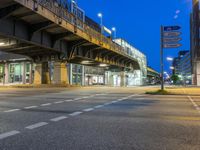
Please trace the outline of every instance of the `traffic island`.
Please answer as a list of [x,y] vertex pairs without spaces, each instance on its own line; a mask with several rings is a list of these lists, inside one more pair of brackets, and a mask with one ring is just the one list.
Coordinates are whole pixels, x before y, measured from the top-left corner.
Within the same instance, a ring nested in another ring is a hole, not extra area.
[[158,95],[173,95],[173,93],[171,93],[165,90],[158,90],[154,91],[148,91],[144,94]]

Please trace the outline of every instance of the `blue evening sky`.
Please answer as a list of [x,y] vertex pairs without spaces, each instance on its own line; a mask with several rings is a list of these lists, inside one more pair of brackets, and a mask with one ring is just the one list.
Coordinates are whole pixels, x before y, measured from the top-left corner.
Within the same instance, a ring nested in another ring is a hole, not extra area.
[[[110,28],[114,26],[117,28],[117,37],[125,39],[131,44],[147,55],[148,65],[159,71],[160,69],[159,62],[160,64],[160,25],[181,25],[182,36],[183,40],[180,42],[184,45],[180,48],[176,49],[165,49],[165,57],[169,56],[176,57],[178,50],[189,50],[190,46],[190,36],[189,32],[190,30],[189,19],[191,8],[191,0],[123,0],[125,1],[117,0],[77,0],[79,7],[86,11],[86,15],[87,15],[99,23],[99,19],[96,14],[100,12],[103,14],[103,23],[106,27]],[[165,70],[169,70],[170,63],[165,60]],[[177,16],[175,18],[176,12]]]

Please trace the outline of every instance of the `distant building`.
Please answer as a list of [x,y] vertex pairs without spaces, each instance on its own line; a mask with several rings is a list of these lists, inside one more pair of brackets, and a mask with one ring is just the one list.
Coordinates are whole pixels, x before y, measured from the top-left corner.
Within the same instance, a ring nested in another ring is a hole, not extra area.
[[191,55],[192,71],[192,83],[195,85],[200,86],[200,42],[199,44],[200,36],[200,23],[199,25],[200,17],[199,4],[199,0],[193,0],[193,10],[191,14],[190,21],[190,36],[191,48],[190,46],[191,51]]
[[176,57],[173,61],[173,74],[175,74],[179,76],[181,80],[181,83],[186,84],[191,84],[192,82],[192,71],[191,60],[191,56],[190,51],[180,51],[178,55],[178,57]]
[[161,83],[160,82],[160,73],[157,72],[157,71],[150,67],[147,67],[147,84],[149,85],[153,85]]

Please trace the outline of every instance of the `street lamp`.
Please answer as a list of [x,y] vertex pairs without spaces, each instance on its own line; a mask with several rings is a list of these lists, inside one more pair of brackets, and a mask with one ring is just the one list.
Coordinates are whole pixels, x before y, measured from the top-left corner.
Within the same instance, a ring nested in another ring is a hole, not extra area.
[[4,42],[0,42],[0,46],[2,46],[6,44]]
[[173,61],[173,58],[171,57],[167,57],[168,62],[169,61]]
[[172,66],[169,68],[172,70],[176,69]]
[[116,39],[116,32],[117,32],[115,27],[112,27],[112,30],[114,34],[114,39]]
[[101,32],[102,35],[103,33],[103,14],[102,13],[98,13],[98,17],[100,18]]

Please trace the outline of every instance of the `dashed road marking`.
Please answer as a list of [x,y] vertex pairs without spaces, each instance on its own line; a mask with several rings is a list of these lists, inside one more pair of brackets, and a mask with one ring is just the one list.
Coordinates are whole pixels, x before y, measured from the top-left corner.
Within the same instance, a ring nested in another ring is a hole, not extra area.
[[88,108],[83,110],[83,111],[87,112],[92,111],[95,109],[93,108]]
[[144,100],[146,98],[135,98],[138,100]]
[[113,103],[111,102],[106,102],[108,103],[104,103],[104,105],[109,105]]
[[0,140],[1,140],[8,137],[13,136],[20,133],[20,132],[16,130],[12,130],[14,131],[11,131],[0,134]]
[[59,116],[61,117],[57,117],[49,120],[55,122],[63,120],[69,118],[66,116]]
[[98,105],[93,108],[100,108],[105,106],[103,105]]
[[83,98],[75,98],[74,100],[76,101],[77,100],[81,100]]
[[48,106],[52,104],[50,103],[46,103],[44,104],[39,105],[41,106]]
[[27,106],[29,107],[24,107],[24,109],[28,109],[37,108],[39,106]]
[[69,100],[65,100],[65,102],[72,102],[74,100],[71,99]]
[[12,109],[10,110],[9,110],[3,111],[7,113],[12,112],[19,111],[21,109]]
[[53,103],[58,104],[65,102],[63,101],[58,101]]
[[188,98],[191,102],[197,111],[200,113],[200,108],[197,104],[192,98],[191,96],[188,96]]
[[68,115],[72,116],[76,116],[81,114],[84,113],[79,111],[77,112],[75,112]]
[[87,96],[85,97],[82,98],[85,99],[90,98]]
[[40,123],[33,124],[26,127],[24,128],[29,129],[30,129],[30,130],[44,126],[48,124],[47,122],[38,122]]

